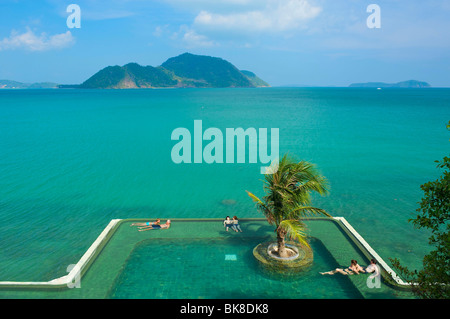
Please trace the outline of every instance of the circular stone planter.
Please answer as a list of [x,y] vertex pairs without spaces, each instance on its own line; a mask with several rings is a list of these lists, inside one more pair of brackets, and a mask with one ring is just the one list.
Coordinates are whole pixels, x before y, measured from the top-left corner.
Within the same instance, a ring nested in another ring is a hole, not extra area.
[[[267,252],[269,256],[278,260],[285,261],[291,261],[296,259],[300,257],[299,249],[295,246],[290,244],[285,244],[286,249],[288,252],[289,257],[280,257],[278,254],[278,247],[277,243],[273,243],[268,246],[267,251]],[[301,254],[302,252],[302,258],[304,255],[304,251],[300,250]]]
[[253,249],[253,255],[259,262],[263,269],[267,270],[271,273],[275,273],[287,275],[297,274],[298,273],[307,270],[313,261],[313,253],[310,247],[303,246],[294,242],[286,242],[286,249],[292,250],[293,255],[286,258],[279,257],[276,251],[277,249],[277,244],[273,242],[266,242],[258,245]]

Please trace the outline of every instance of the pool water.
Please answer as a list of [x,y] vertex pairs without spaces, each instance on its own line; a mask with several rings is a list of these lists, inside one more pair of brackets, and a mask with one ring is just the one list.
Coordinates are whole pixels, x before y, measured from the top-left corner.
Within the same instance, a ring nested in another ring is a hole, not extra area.
[[336,268],[336,262],[319,239],[314,239],[310,242],[314,252],[314,262],[308,269],[294,276],[287,278],[267,273],[253,256],[253,248],[268,238],[237,238],[169,239],[152,239],[141,242],[133,251],[110,291],[109,298],[195,299],[242,299],[249,298],[253,299],[328,298],[362,298],[359,292],[349,279],[344,276],[324,276],[318,273]]

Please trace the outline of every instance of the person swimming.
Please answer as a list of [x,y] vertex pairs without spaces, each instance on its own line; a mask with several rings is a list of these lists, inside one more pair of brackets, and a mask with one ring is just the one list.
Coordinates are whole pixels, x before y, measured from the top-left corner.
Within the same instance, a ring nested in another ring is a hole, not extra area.
[[159,225],[161,224],[152,224],[144,226],[138,227],[139,229],[139,231],[156,230],[157,229],[166,229],[170,228],[171,222],[171,220],[167,220],[165,224]]
[[140,227],[154,225],[160,225],[160,220],[158,217],[155,222],[151,222],[139,223],[133,223],[129,226],[138,226]]

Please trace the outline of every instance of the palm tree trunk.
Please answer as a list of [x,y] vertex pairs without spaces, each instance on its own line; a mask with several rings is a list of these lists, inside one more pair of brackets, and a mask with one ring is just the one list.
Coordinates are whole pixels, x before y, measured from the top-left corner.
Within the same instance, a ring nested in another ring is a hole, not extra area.
[[280,257],[288,257],[285,245],[285,231],[281,229],[280,228],[277,232],[277,237],[278,253]]

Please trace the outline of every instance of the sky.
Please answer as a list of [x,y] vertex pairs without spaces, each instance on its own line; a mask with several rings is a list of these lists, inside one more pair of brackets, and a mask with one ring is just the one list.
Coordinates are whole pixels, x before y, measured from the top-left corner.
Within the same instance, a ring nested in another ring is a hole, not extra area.
[[[80,84],[105,66],[136,62],[142,65],[159,66],[169,58],[187,52],[224,58],[240,69],[252,71],[273,86],[345,86],[358,82],[384,82],[393,83],[412,79],[429,82],[433,87],[450,87],[450,0],[194,0],[0,0],[0,78],[22,82],[54,82],[62,84]],[[74,11],[66,12],[71,3],[80,7],[80,28],[73,28],[67,20]],[[371,16],[378,11],[367,10],[372,3],[379,8],[379,17]],[[372,28],[368,21],[379,22],[379,28]]]

